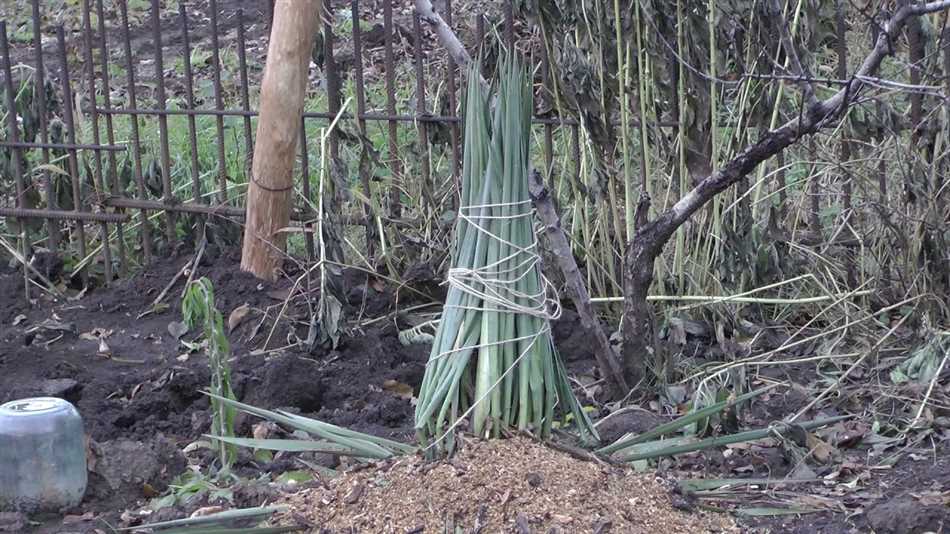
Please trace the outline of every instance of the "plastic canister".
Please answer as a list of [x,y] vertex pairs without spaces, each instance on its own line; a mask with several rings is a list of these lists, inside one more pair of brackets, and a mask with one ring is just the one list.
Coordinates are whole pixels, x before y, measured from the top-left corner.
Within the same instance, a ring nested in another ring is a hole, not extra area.
[[30,513],[41,511],[58,511],[78,505],[81,501],[87,485],[87,471],[83,424],[79,413],[70,402],[49,396],[11,401],[0,406],[0,511],[19,511]]

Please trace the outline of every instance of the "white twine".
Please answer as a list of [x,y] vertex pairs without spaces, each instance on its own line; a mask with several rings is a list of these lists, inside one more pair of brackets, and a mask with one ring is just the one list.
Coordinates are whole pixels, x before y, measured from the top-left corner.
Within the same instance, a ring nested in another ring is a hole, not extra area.
[[[555,286],[539,271],[540,288],[537,293],[531,294],[514,289],[516,285],[537,268],[541,259],[537,251],[537,240],[532,232],[532,243],[526,247],[521,247],[505,239],[479,224],[475,220],[503,219],[508,220],[533,216],[533,210],[508,215],[466,214],[468,210],[530,206],[531,200],[517,202],[475,205],[460,207],[459,217],[479,232],[513,249],[512,253],[476,269],[457,267],[449,270],[447,284],[494,307],[488,308],[455,306],[459,308],[524,314],[547,320],[555,320],[561,316],[560,303]],[[516,261],[515,265],[508,267],[503,266]]]

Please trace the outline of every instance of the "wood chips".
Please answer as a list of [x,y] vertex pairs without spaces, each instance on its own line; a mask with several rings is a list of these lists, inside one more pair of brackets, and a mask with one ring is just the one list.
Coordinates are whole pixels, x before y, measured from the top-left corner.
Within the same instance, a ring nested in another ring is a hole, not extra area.
[[284,523],[302,519],[311,522],[315,532],[418,533],[448,532],[581,533],[675,533],[738,532],[729,516],[674,508],[668,488],[651,473],[639,474],[627,469],[578,459],[528,439],[520,438],[485,441],[466,441],[463,449],[447,461],[427,462],[419,456],[405,457],[348,473],[327,482],[326,486],[303,489],[275,504],[289,504],[291,511],[281,518]]

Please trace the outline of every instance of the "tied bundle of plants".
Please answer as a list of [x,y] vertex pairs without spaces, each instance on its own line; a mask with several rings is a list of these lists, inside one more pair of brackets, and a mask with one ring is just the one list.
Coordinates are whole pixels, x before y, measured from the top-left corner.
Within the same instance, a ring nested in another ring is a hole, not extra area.
[[561,314],[555,291],[542,274],[528,188],[530,125],[532,97],[528,75],[520,61],[508,56],[503,62],[493,111],[490,107],[488,91],[479,82],[479,66],[475,63],[469,70],[465,109],[464,155],[461,188],[461,199],[456,228],[454,255],[448,275],[448,294],[426,370],[416,409],[416,430],[422,445],[450,452],[454,445],[453,431],[465,420],[473,433],[481,437],[498,436],[504,429],[515,428],[543,438],[549,436],[557,418],[574,421],[583,441],[596,441],[596,433],[572,391],[565,370],[553,344],[550,322]]

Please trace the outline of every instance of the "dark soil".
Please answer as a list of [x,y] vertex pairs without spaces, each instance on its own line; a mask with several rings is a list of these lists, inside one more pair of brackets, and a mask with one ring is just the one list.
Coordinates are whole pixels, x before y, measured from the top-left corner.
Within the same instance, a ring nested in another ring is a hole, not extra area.
[[[75,301],[53,302],[44,297],[32,307],[23,301],[21,274],[9,272],[0,276],[0,402],[29,396],[56,395],[73,402],[83,416],[88,437],[96,443],[131,442],[151,443],[162,434],[178,451],[209,430],[209,402],[200,392],[210,384],[207,359],[200,351],[191,353],[169,333],[169,323],[181,321],[180,298],[185,276],[181,277],[165,299],[166,309],[137,318],[190,259],[190,255],[167,259],[111,288],[96,290]],[[362,431],[403,440],[410,438],[413,409],[409,401],[381,388],[388,379],[419,388],[429,350],[424,346],[405,347],[398,341],[394,320],[378,321],[365,328],[354,327],[335,350],[274,349],[288,344],[288,338],[306,338],[305,296],[294,299],[265,351],[261,351],[273,321],[269,319],[259,327],[265,309],[274,317],[293,282],[263,283],[239,270],[237,258],[230,254],[203,261],[196,276],[206,276],[214,283],[216,304],[227,319],[233,309],[248,303],[252,310],[241,324],[231,332],[233,388],[237,397],[264,408],[285,408]],[[356,307],[365,306],[363,295],[382,316],[393,309],[394,296],[378,283],[367,284],[366,276],[347,272],[348,286],[362,289],[351,293]],[[81,509],[96,512],[120,512],[149,495],[140,487],[137,494],[126,494],[117,499],[108,491],[92,491]],[[104,339],[111,354],[98,354],[99,341],[83,338],[100,331],[112,331]],[[165,472],[149,486],[163,486],[184,466]],[[51,318],[61,330],[33,329]],[[239,431],[247,434],[250,422],[239,418]],[[181,339],[191,342],[199,335],[191,331]]]
[[[81,411],[90,440],[91,479],[85,502],[65,515],[39,519],[35,532],[91,532],[105,520],[118,525],[122,511],[137,508],[162,492],[187,463],[182,450],[209,430],[209,403],[200,392],[210,383],[206,357],[199,351],[192,352],[169,332],[169,324],[181,320],[180,296],[186,275],[180,277],[163,301],[168,307],[140,316],[193,255],[183,254],[162,260],[145,271],[108,288],[97,288],[70,300],[56,301],[42,294],[32,307],[22,299],[22,274],[8,268],[0,274],[0,402],[27,396],[54,395],[73,401]],[[309,299],[314,305],[318,294],[302,291],[291,300],[272,337],[269,332],[296,276],[289,265],[290,278],[265,284],[239,270],[236,252],[218,254],[208,249],[197,274],[213,281],[217,306],[227,322],[233,310],[247,304],[251,312],[231,331],[233,388],[239,399],[266,408],[283,408],[343,426],[404,441],[412,441],[413,405],[391,384],[407,384],[417,393],[429,347],[401,345],[397,331],[408,326],[405,314],[396,310],[422,302],[358,271],[346,271],[348,330],[337,349],[285,347],[307,337]],[[947,494],[950,489],[950,467],[947,446],[935,440],[907,450],[892,469],[871,469],[870,446],[818,433],[837,448],[842,457],[826,465],[813,465],[816,475],[827,480],[767,493],[781,502],[814,495],[826,512],[744,521],[744,530],[762,532],[890,533],[939,532],[950,522]],[[776,443],[759,443],[660,460],[658,474],[672,480],[691,478],[791,477],[796,466]],[[741,429],[762,427],[806,405],[816,377],[804,368],[784,367],[777,378],[785,383],[737,414]],[[599,377],[591,348],[570,309],[554,326],[555,341],[586,402],[600,400]],[[643,432],[669,420],[680,409],[660,399],[630,407],[597,425],[605,442],[629,432]],[[237,468],[251,481],[262,472],[278,473],[301,467],[290,461],[258,462],[244,454]],[[234,506],[251,506],[275,499],[274,489],[245,483],[234,490]],[[172,519],[209,503],[203,500],[151,517]],[[744,493],[729,503],[762,500],[766,492]],[[240,418],[239,435],[249,435],[254,420]],[[837,429],[844,432],[868,427],[855,420]],[[109,354],[99,354],[100,344],[94,335],[102,334]],[[682,506],[707,502],[688,495]],[[181,340],[192,343],[200,336],[190,331]],[[55,271],[56,259],[50,257],[47,272]],[[20,519],[0,518],[0,533],[6,520],[13,524]],[[827,407],[822,416],[839,413]]]

